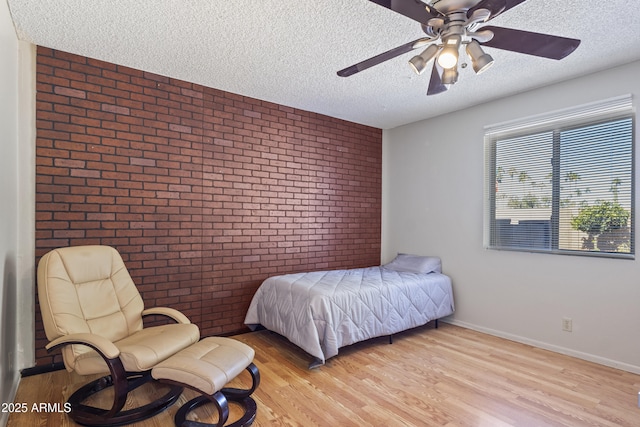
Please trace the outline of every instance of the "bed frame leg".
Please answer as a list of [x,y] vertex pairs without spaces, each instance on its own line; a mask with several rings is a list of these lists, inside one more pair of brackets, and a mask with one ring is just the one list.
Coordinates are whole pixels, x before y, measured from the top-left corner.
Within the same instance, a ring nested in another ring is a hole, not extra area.
[[389,344],[393,344],[393,336],[391,333],[388,337],[389,341]]
[[437,330],[438,326],[438,319],[435,319],[435,327]]
[[317,368],[325,364],[320,358],[314,357],[314,358],[310,363],[308,367],[309,370]]

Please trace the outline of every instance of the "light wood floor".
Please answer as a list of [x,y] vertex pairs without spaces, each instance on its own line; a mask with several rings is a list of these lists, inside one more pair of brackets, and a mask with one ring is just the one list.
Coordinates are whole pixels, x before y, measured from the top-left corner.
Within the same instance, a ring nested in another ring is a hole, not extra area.
[[[437,330],[430,325],[396,335],[392,345],[383,337],[341,349],[340,354],[318,369],[308,370],[310,357],[280,336],[264,331],[240,335],[235,337],[256,349],[255,363],[260,369],[262,381],[254,396],[258,406],[258,414],[254,426],[489,426],[640,426],[638,399],[640,376],[505,340],[447,324],[441,324]],[[60,402],[87,380],[64,371],[23,378],[15,401],[21,403]],[[76,425],[63,414],[29,413],[12,414],[7,424],[11,427]],[[165,413],[135,425],[142,426],[172,426],[174,414],[182,399]],[[206,406],[194,411],[194,419],[211,422],[215,420]],[[233,382],[237,385],[249,384],[248,376],[243,375]],[[238,408],[232,408],[230,420],[237,416]],[[148,394],[148,390],[138,389],[136,394]],[[192,391],[184,391],[189,399],[194,395]]]

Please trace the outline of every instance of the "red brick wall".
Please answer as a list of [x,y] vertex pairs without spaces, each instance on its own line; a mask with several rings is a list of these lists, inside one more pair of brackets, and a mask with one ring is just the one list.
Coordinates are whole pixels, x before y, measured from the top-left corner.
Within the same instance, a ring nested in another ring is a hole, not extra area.
[[[147,306],[170,306],[182,311],[201,328],[202,336],[242,331],[245,312],[258,285],[269,275],[299,271],[367,266],[379,264],[381,216],[381,130],[365,126],[50,49],[37,48],[37,132],[36,245],[38,258],[52,248],[88,244],[107,244],[118,248]],[[44,351],[46,339],[36,306],[36,349],[38,363],[50,363],[53,358]]]

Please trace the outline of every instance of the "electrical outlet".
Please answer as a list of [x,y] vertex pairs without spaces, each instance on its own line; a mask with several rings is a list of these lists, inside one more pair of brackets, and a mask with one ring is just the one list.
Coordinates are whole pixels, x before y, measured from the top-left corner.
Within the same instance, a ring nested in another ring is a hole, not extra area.
[[562,319],[562,330],[568,332],[572,332],[572,319],[570,318],[566,318],[566,317]]

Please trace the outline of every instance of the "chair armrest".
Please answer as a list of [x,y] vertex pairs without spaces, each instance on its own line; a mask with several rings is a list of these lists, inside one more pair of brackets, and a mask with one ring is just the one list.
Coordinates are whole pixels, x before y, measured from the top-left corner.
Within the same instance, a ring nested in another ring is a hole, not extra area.
[[152,308],[146,309],[142,311],[142,316],[153,315],[160,315],[168,317],[174,320],[175,322],[183,324],[191,324],[190,320],[183,314],[179,311],[175,309],[167,307],[156,307]]
[[57,347],[72,344],[80,344],[88,346],[94,349],[104,357],[108,359],[114,359],[119,357],[120,351],[111,341],[99,335],[88,333],[77,333],[75,334],[65,335],[54,340],[47,344],[45,348],[50,351]]

